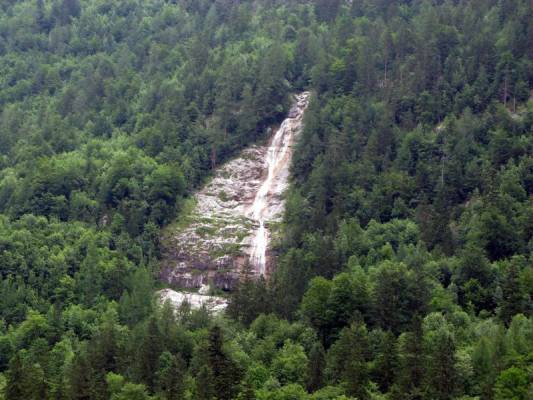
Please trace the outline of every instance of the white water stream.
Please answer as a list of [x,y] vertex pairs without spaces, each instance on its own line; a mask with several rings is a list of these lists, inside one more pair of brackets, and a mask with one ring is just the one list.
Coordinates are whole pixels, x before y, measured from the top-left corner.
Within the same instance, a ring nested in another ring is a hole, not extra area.
[[265,167],[267,174],[258,191],[248,212],[248,216],[259,224],[251,243],[250,260],[251,264],[255,266],[258,275],[265,275],[267,260],[267,251],[269,239],[269,231],[265,225],[267,221],[278,218],[283,210],[283,203],[270,200],[275,197],[281,197],[288,184],[289,168],[292,155],[292,146],[295,135],[302,129],[302,118],[309,101],[309,92],[305,92],[295,96],[296,100],[290,111],[288,116],[283,122],[271,140],[265,158]]

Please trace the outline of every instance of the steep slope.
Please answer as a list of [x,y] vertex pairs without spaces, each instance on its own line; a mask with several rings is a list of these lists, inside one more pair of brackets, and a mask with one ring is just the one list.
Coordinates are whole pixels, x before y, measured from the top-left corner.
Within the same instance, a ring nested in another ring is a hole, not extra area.
[[236,158],[225,164],[216,171],[212,180],[194,196],[195,206],[183,229],[168,229],[163,239],[162,280],[177,287],[198,288],[208,283],[226,290],[231,289],[244,271],[246,266],[250,265],[255,276],[267,275],[272,265],[269,243],[274,231],[275,224],[280,221],[284,207],[283,195],[288,183],[288,172],[292,154],[292,146],[302,127],[302,119],[309,100],[309,93],[305,92],[295,96],[294,101],[289,114],[265,146],[255,145],[245,150]]

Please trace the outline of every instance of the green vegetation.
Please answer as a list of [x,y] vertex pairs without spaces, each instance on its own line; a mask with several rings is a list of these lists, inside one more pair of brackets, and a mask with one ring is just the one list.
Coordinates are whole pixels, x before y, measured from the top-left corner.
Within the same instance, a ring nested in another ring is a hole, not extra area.
[[226,202],[230,199],[229,198],[227,194],[224,190],[220,190],[218,193],[218,197],[222,202]]
[[[0,389],[4,399],[206,400],[447,399],[527,400],[533,397],[533,102],[533,10],[529,0],[446,1],[234,0],[7,0],[0,3]],[[210,177],[212,169],[247,145],[265,138],[266,128],[277,124],[287,111],[289,92],[312,90],[313,94],[292,166],[292,184],[278,246],[278,269],[268,282],[245,280],[232,296],[227,316],[210,317],[206,312],[155,306],[154,301],[162,229],[186,226],[195,202],[189,195]]]

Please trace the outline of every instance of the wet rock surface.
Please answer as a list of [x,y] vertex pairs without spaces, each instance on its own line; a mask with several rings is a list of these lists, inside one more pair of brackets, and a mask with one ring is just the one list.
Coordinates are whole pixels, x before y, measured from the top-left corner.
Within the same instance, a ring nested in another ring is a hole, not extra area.
[[199,288],[207,284],[225,290],[231,290],[242,276],[245,270],[257,276],[267,275],[272,265],[269,248],[270,228],[273,222],[280,221],[284,208],[284,200],[283,195],[288,183],[289,167],[292,154],[292,145],[302,127],[302,117],[309,100],[309,93],[305,92],[296,96],[292,107],[287,117],[265,146],[254,145],[242,151],[240,155],[219,168],[210,182],[194,196],[195,206],[181,229],[168,229],[162,238],[163,248],[161,279],[174,287],[183,288]]
[[204,308],[211,313],[218,313],[224,310],[227,306],[227,300],[221,297],[214,296],[210,296],[206,294],[202,294],[178,292],[170,289],[162,289],[157,294],[161,303],[169,302],[174,308],[178,309],[186,304],[192,309],[199,309]]

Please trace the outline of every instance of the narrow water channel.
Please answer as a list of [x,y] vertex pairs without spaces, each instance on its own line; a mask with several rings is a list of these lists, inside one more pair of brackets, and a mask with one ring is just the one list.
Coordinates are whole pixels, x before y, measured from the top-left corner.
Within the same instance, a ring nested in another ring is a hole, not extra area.
[[280,212],[277,201],[273,203],[269,200],[274,196],[280,196],[288,184],[288,173],[292,155],[292,148],[294,137],[302,127],[302,118],[309,101],[309,92],[305,92],[295,96],[296,98],[287,118],[283,122],[270,141],[265,158],[266,175],[256,195],[248,213],[248,217],[258,222],[258,227],[252,239],[250,254],[250,261],[259,275],[265,275],[267,260],[267,252],[270,236],[266,223]]

